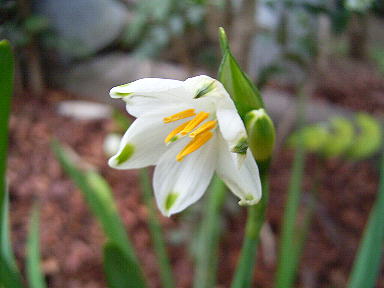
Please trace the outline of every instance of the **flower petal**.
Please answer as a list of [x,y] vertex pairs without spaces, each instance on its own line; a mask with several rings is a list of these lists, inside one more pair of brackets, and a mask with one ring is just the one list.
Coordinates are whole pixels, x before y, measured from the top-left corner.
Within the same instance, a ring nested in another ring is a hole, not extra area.
[[238,168],[231,154],[235,154],[228,150],[228,146],[220,136],[219,141],[219,156],[216,170],[219,176],[233,193],[240,198],[239,205],[254,205],[261,199],[261,185],[258,167],[254,159],[250,150],[247,151],[245,160],[242,166]]
[[177,122],[164,124],[163,118],[181,110],[185,109],[185,106],[171,106],[159,113],[149,113],[136,119],[131,125],[123,137],[120,144],[118,152],[113,157],[109,159],[109,165],[114,168],[119,169],[134,169],[156,164],[160,157],[168,148],[164,142],[166,136],[177,126],[181,124]]
[[184,82],[170,79],[148,78],[144,78],[130,83],[115,87],[110,90],[110,96],[113,98],[122,98],[127,104],[127,110],[132,116],[138,117],[149,111],[159,110],[161,105],[184,101],[191,98],[190,93],[187,89],[184,88]]
[[215,169],[217,155],[215,150],[216,140],[215,136],[195,152],[188,155],[181,161],[176,161],[176,156],[188,142],[188,139],[182,139],[178,144],[177,142],[162,156],[155,169],[153,184],[157,204],[162,214],[168,217],[183,210],[201,198],[209,184]]

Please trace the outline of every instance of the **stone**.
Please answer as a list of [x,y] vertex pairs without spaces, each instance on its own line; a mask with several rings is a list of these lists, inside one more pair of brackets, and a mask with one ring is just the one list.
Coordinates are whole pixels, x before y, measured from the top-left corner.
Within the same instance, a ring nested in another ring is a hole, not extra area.
[[84,97],[94,100],[104,102],[117,102],[123,105],[123,101],[114,101],[109,98],[109,91],[112,87],[134,81],[138,79],[151,77],[183,80],[197,75],[206,74],[204,71],[196,71],[196,73],[191,73],[180,65],[171,64],[169,63],[138,58],[122,53],[111,53],[111,54],[100,56],[85,62],[76,65],[66,70],[56,71],[53,76],[53,82],[63,89]]
[[115,0],[68,0],[64,1],[50,0],[35,0],[34,7],[35,13],[47,18],[51,27],[56,34],[59,40],[59,51],[62,57],[71,59],[90,55],[104,48],[117,39],[125,26],[129,15],[126,7],[121,3]]

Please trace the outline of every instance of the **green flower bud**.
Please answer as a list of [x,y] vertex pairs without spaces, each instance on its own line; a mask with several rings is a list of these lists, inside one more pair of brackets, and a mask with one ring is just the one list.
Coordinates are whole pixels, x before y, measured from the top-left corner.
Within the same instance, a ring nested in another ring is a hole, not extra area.
[[247,130],[248,136],[248,143],[256,161],[260,163],[266,161],[270,159],[273,151],[275,139],[275,130],[274,125],[271,119],[264,109],[260,108],[262,109],[253,110],[247,113],[245,117],[245,125]]

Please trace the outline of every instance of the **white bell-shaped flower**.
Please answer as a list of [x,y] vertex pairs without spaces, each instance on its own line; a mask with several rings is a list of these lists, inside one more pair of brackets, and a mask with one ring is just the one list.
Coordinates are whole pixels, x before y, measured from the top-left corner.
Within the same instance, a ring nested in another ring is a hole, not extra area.
[[112,88],[110,92],[111,97],[123,99],[126,103],[127,111],[137,118],[122,138],[118,152],[109,161],[110,166],[117,169],[132,169],[155,165],[153,184],[156,201],[159,208],[164,215],[169,216],[181,211],[201,198],[206,190],[215,171],[235,195],[240,198],[239,205],[254,205],[261,199],[261,184],[257,165],[247,145],[247,134],[243,123],[229,95],[221,83],[207,76],[202,75],[182,81],[152,78],[141,79],[131,83]]

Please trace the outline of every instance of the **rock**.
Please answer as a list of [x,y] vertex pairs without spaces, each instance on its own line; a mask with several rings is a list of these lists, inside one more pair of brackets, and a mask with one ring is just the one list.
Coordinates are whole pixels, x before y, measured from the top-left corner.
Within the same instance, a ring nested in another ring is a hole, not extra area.
[[86,56],[94,53],[105,47],[111,43],[118,37],[126,23],[128,16],[128,12],[125,6],[121,3],[115,0],[68,0],[64,1],[50,0],[35,0],[34,11],[47,19],[62,44],[59,48],[60,55],[68,59]]
[[112,108],[108,105],[89,101],[73,100],[69,100],[67,101],[63,101],[58,103],[57,108],[58,113],[63,116],[70,117],[77,120],[93,120],[106,119],[111,117],[112,113]]
[[[109,91],[112,87],[137,80],[141,78],[156,77],[184,80],[190,77],[194,76],[181,66],[162,62],[158,62],[136,58],[122,53],[115,53],[98,57],[86,62],[77,65],[65,71],[57,71],[52,80],[63,89],[90,99],[104,102],[108,101],[109,103],[118,102],[123,106],[123,101],[112,101],[108,96]],[[194,75],[205,74],[201,71]]]

